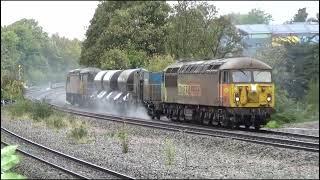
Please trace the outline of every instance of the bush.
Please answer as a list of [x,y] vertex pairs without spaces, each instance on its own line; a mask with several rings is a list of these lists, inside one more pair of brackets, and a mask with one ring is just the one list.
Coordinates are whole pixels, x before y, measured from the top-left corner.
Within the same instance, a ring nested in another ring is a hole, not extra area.
[[267,128],[279,128],[280,126],[280,125],[277,121],[271,120],[273,121],[268,122],[266,125]]
[[313,79],[309,82],[308,89],[309,89],[307,94],[305,98],[305,102],[309,105],[306,109],[307,113],[311,115],[319,118],[319,79]]
[[165,141],[165,152],[166,162],[168,165],[172,165],[174,161],[175,157],[175,148],[171,140],[167,139]]
[[34,102],[32,106],[32,110],[31,115],[34,120],[37,120],[47,118],[51,115],[53,114],[53,110],[47,103],[43,102]]
[[8,105],[8,110],[9,114],[13,117],[20,117],[26,113],[31,113],[32,111],[32,102],[29,100],[28,100],[21,98],[22,99],[18,99],[15,103],[10,105],[9,107]]
[[46,122],[47,126],[52,127],[58,129],[60,129],[66,126],[66,124],[64,120],[65,116],[61,114],[57,113],[55,113],[49,117],[45,122]]
[[277,124],[278,125],[274,125],[272,122],[271,125],[274,128],[280,127],[283,124],[287,123],[302,122],[307,120],[309,115],[306,107],[308,107],[305,103],[301,102],[297,102],[290,98],[288,98],[288,93],[284,90],[283,90],[276,88],[275,93],[276,98],[275,107],[276,113],[272,114],[271,117],[270,122],[274,120]]
[[81,140],[82,139],[88,135],[88,132],[86,126],[83,124],[79,125],[81,126],[76,126],[72,128],[71,133],[71,137],[72,137],[77,140]]
[[1,82],[1,99],[9,99],[14,100],[21,99],[23,96],[24,89],[22,81],[14,80],[13,80],[6,79]]
[[26,177],[10,171],[13,167],[17,165],[20,161],[19,157],[15,154],[16,148],[17,150],[17,145],[13,146],[7,146],[1,149],[1,179],[26,179]]

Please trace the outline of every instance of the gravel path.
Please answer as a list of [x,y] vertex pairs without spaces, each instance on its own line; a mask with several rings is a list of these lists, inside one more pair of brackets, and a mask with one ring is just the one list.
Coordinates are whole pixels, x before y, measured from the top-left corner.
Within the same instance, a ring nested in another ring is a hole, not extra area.
[[319,121],[311,121],[311,122],[295,123],[289,124],[285,124],[284,127],[287,128],[306,128],[310,129],[319,130]]
[[[314,153],[280,148],[243,142],[234,140],[185,134],[129,125],[127,125],[129,141],[129,153],[122,153],[121,142],[114,134],[122,127],[122,124],[106,121],[97,120],[89,118],[81,118],[88,123],[89,134],[88,143],[80,144],[69,137],[70,129],[66,128],[59,130],[54,130],[46,127],[44,123],[35,123],[29,120],[9,120],[2,112],[1,117],[2,126],[25,137],[44,145],[71,155],[120,172],[138,178],[235,178],[298,178],[319,179],[319,153]],[[175,157],[172,165],[167,165],[166,160],[165,150],[168,146],[165,142],[166,139],[170,139],[175,150]]]
[[319,121],[313,121],[309,122],[297,123],[285,124],[282,128],[276,129],[272,129],[270,130],[277,131],[293,133],[304,134],[316,136],[319,136]]

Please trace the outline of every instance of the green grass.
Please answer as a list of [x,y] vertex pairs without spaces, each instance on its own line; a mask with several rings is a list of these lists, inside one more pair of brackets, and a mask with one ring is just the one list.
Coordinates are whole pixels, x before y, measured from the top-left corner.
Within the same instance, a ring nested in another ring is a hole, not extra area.
[[56,128],[54,129],[59,129],[63,128],[67,126],[66,120],[66,116],[62,115],[64,114],[57,113],[55,113],[53,114],[45,120],[46,125],[49,127]]
[[80,125],[74,125],[72,128],[70,133],[71,137],[78,141],[79,141],[83,139],[88,136],[88,132],[87,128],[85,124],[81,123]]
[[281,126],[277,121],[271,120],[273,121],[268,122],[265,127],[270,128],[280,128]]
[[14,104],[9,105],[6,109],[8,110],[9,114],[12,118],[16,117],[20,117],[27,113],[31,113],[32,111],[32,105],[33,105],[31,101],[30,100],[21,99],[17,100]]
[[[44,102],[33,102],[29,100],[24,99],[20,99],[15,103],[2,109],[11,116],[11,120],[17,117],[22,117],[25,119],[31,119],[37,122],[44,122],[47,127],[59,130],[59,129],[66,128],[70,127],[70,131],[67,135],[76,140],[78,143],[87,143],[89,140],[89,134],[87,125],[83,121],[81,124],[81,119],[73,115],[68,114],[58,111],[52,109],[52,107]],[[126,135],[119,135],[122,136],[126,139]],[[126,146],[125,142],[123,146]]]
[[166,164],[168,165],[172,165],[174,163],[176,150],[175,151],[175,147],[172,141],[173,140],[167,139],[165,139],[164,148],[165,156]]
[[44,102],[35,102],[34,104],[33,102],[32,108],[31,115],[34,120],[38,120],[42,119],[47,118],[54,113],[53,109],[48,104]]
[[129,150],[129,140],[128,133],[125,123],[118,132],[117,135],[117,137],[120,139],[121,143],[122,151],[123,153],[127,153]]

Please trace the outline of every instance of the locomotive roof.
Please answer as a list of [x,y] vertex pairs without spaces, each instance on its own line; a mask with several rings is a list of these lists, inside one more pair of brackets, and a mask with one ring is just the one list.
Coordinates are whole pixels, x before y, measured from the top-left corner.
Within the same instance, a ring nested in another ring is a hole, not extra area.
[[230,58],[226,59],[225,63],[221,65],[219,69],[272,69],[270,66],[263,62],[259,60],[253,58],[247,57],[240,57],[236,58]]
[[97,73],[101,71],[100,69],[91,67],[86,67],[88,68],[80,68],[69,71],[69,73],[79,73],[81,74],[86,73],[93,74]]
[[[226,69],[272,69],[270,66],[263,62],[259,60],[253,58],[247,57],[238,57],[234,58],[230,58],[218,59],[202,61],[196,61],[178,62],[167,67],[164,71],[167,71],[170,67],[171,69],[176,68],[180,69],[179,72],[183,72],[189,68],[182,68],[180,67],[185,67],[191,65],[195,65],[199,67],[201,66],[205,66],[207,65],[211,70],[216,69],[221,69],[219,70]],[[204,70],[203,68],[200,69]]]

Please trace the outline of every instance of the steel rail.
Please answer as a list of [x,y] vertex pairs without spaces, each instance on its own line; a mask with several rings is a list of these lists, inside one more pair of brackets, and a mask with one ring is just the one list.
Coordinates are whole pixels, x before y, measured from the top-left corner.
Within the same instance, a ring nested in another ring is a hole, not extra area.
[[315,136],[303,134],[297,133],[282,132],[278,131],[266,130],[261,130],[257,131],[260,133],[261,131],[261,133],[272,134],[286,136],[296,137],[300,138],[304,138],[314,140],[319,140],[319,136]]
[[1,127],[1,131],[2,130],[7,133],[22,140],[31,144],[38,147],[63,157],[69,160],[71,160],[90,167],[100,171],[114,176],[118,178],[125,179],[134,179],[134,178],[129,176],[103,167],[77,158],[66,154],[52,149],[48,147],[42,145],[27,139],[19,135],[12,132],[5,128]]
[[[303,138],[313,140],[319,140],[319,136],[308,135],[306,134],[292,133],[279,131],[275,131],[263,129],[258,130],[252,129],[247,129],[243,128],[237,129],[230,129],[222,127],[213,126],[203,125],[196,124],[192,124],[193,126],[198,127],[213,127],[217,129],[218,130],[238,131],[245,132],[259,133],[263,134],[267,134],[283,136],[287,136],[299,138]],[[173,123],[180,124],[189,125],[190,123],[179,122],[175,121],[176,122],[171,122],[169,123]]]
[[[22,154],[24,154],[26,156],[30,157],[46,164],[52,167],[60,170],[66,173],[77,177],[83,179],[89,179],[88,177],[81,175],[75,172],[69,170],[65,168],[60,166],[47,161],[41,158],[31,154],[18,148],[16,150]],[[4,144],[6,146],[11,145],[1,140],[1,144]]]
[[175,131],[184,131],[187,133],[192,134],[205,135],[226,138],[262,144],[292,149],[302,150],[314,152],[319,152],[319,143],[309,142],[302,141],[271,137],[257,136],[235,132],[202,127],[198,127],[189,125],[172,123],[168,123],[161,121],[147,121],[140,119],[136,118],[132,118],[121,116],[116,116],[103,114],[99,114],[91,112],[85,111],[81,111],[64,107],[63,108],[53,104],[50,105],[57,110],[77,115],[94,118],[113,121],[142,126],[161,129]]

